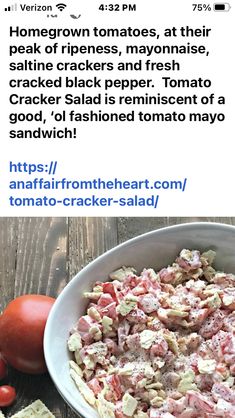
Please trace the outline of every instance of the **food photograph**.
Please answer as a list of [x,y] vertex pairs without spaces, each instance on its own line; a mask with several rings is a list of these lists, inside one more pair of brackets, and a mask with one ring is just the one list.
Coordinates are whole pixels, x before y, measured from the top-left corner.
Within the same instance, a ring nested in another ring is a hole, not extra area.
[[235,418],[235,218],[116,218],[112,217],[86,218],[6,218],[0,218],[0,409],[0,418],[76,418]]

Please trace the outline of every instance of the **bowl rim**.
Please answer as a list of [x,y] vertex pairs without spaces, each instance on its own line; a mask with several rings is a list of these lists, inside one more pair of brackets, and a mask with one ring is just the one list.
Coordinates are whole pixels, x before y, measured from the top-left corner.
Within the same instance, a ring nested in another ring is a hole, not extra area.
[[64,396],[63,390],[64,386],[62,382],[57,380],[52,362],[52,358],[49,353],[50,351],[50,328],[53,317],[59,303],[64,294],[68,292],[74,280],[76,280],[80,273],[86,273],[91,268],[91,264],[97,261],[101,261],[110,254],[122,247],[134,243],[144,237],[151,237],[152,235],[164,233],[171,230],[187,229],[189,228],[193,230],[203,226],[204,227],[210,229],[226,230],[235,232],[235,225],[221,223],[215,222],[202,221],[198,222],[186,222],[159,228],[139,235],[127,240],[113,247],[97,257],[80,270],[75,275],[64,288],[57,298],[50,311],[46,325],[44,335],[43,345],[45,360],[49,374],[57,390],[67,404],[75,411],[85,418],[89,418],[89,414],[87,410],[85,410],[85,405],[90,406],[84,399],[84,405],[75,403],[73,396],[68,393]]

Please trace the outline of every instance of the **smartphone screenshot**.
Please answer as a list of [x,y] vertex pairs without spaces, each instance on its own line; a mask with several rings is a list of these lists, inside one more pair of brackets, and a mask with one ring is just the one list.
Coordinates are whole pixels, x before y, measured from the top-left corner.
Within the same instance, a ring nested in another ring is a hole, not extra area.
[[0,10],[1,59],[0,96],[1,142],[0,165],[0,418],[205,418],[235,418],[234,318],[235,296],[234,98],[234,2],[215,2],[136,0],[105,1],[97,0],[2,0]]

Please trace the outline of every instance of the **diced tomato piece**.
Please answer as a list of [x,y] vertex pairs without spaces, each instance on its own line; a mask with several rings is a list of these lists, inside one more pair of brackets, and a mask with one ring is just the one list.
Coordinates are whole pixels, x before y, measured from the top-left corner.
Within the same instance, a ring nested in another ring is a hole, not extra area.
[[205,396],[204,396],[197,392],[193,391],[188,391],[185,396],[186,404],[190,407],[203,412],[207,412],[210,413],[214,411],[214,404]]
[[168,350],[168,345],[164,338],[159,336],[155,342],[152,346],[150,350],[150,356],[157,356],[164,357],[166,354]]
[[138,277],[134,275],[130,275],[126,277],[123,282],[123,287],[125,288],[129,288],[131,289],[137,286],[137,285],[140,281],[140,277],[139,279]]
[[161,282],[165,283],[169,283],[174,282],[175,278],[175,271],[172,267],[168,267],[160,270],[159,274]]
[[101,329],[101,326],[88,315],[85,315],[80,318],[77,324],[77,330],[81,336],[82,339],[85,343],[87,345],[93,342],[93,335],[89,333],[91,327],[95,324]]
[[118,353],[118,347],[115,341],[114,341],[110,338],[105,338],[104,341],[105,345],[106,344],[109,351],[110,352],[115,355],[116,354]]
[[169,412],[175,413],[179,414],[182,413],[185,408],[185,397],[183,397],[178,400],[175,400],[171,398],[168,398],[166,402],[167,404],[167,408]]
[[[227,333],[226,337],[221,343],[221,348],[224,355],[229,359],[230,356],[231,360],[233,355],[234,357],[235,353],[235,336],[231,333]],[[232,364],[235,362],[234,359],[228,364]]]
[[129,335],[126,340],[126,343],[129,349],[133,352],[140,350],[140,336],[137,332],[136,334]]
[[160,286],[159,282],[153,282],[147,275],[143,277],[143,278],[139,284],[139,286],[142,286],[146,289],[146,293],[151,293],[156,294],[156,290],[161,290],[161,286]]
[[212,387],[214,383],[213,379],[213,375],[205,374],[199,374],[198,376],[197,374],[196,381],[197,386],[201,391],[205,391],[210,392]]
[[222,328],[225,315],[221,310],[216,310],[204,321],[199,331],[200,335],[205,338],[210,338],[214,335]]
[[159,277],[156,277],[156,273],[153,269],[149,268],[151,269],[144,269],[142,273],[141,272],[141,276],[145,282],[147,278],[150,282],[151,282],[154,289],[161,289],[159,281]]
[[191,326],[201,326],[201,325],[205,320],[208,316],[210,312],[211,311],[207,308],[203,308],[199,309],[192,309],[189,315],[189,319]]
[[94,378],[88,382],[87,383],[87,384],[91,390],[92,390],[95,395],[98,395],[102,390],[102,388],[98,379],[96,378]]
[[223,339],[222,339],[220,343],[221,349],[223,354],[226,353],[232,352],[233,350],[233,345],[232,334],[230,333],[226,333]]
[[110,318],[115,320],[117,317],[116,307],[116,303],[114,302],[113,302],[101,309],[100,313],[104,316],[108,316]]
[[223,359],[223,352],[222,350],[224,346],[224,344],[227,338],[227,333],[221,330],[219,332],[212,336],[211,342],[212,344],[212,349],[214,354],[217,359],[217,360],[222,361]]
[[108,293],[103,293],[100,297],[98,301],[98,306],[105,307],[113,302],[113,300],[112,296]]
[[216,402],[220,398],[221,398],[230,403],[233,405],[235,405],[235,392],[227,385],[223,383],[215,383],[212,388],[212,395]]
[[102,284],[104,294],[110,294],[115,302],[117,302],[117,295],[116,290],[114,284],[110,282],[107,282]]
[[108,385],[112,392],[113,396],[116,401],[121,399],[122,395],[122,390],[120,380],[118,375],[111,375],[106,378],[106,381]]
[[199,373],[198,368],[198,361],[199,357],[197,353],[192,353],[189,358],[190,360],[190,366],[193,370],[195,373]]
[[80,333],[81,337],[85,344],[86,345],[88,345],[92,343],[93,341],[93,336],[89,333]]
[[137,308],[135,309],[133,309],[126,317],[127,320],[131,323],[146,323],[148,320],[148,318],[145,313],[141,309]]
[[77,330],[80,332],[88,332],[90,328],[95,322],[93,319],[91,319],[89,315],[84,315],[86,316],[82,316],[78,321],[77,326]]

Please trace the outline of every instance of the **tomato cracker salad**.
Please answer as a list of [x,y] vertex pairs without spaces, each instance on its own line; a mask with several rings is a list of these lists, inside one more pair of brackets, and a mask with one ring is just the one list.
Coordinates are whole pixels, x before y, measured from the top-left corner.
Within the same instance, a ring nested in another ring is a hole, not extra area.
[[210,250],[201,254],[198,250],[183,249],[173,264],[156,272],[151,268],[146,268],[139,275],[132,267],[124,267],[110,274],[110,282],[96,282],[91,292],[86,292],[83,296],[89,300],[86,314],[80,318],[74,327],[68,340],[68,348],[74,357],[70,362],[70,374],[80,392],[88,403],[96,408],[101,418],[214,418],[218,417],[235,418],[235,275],[214,270],[212,265],[215,257],[215,252]]

